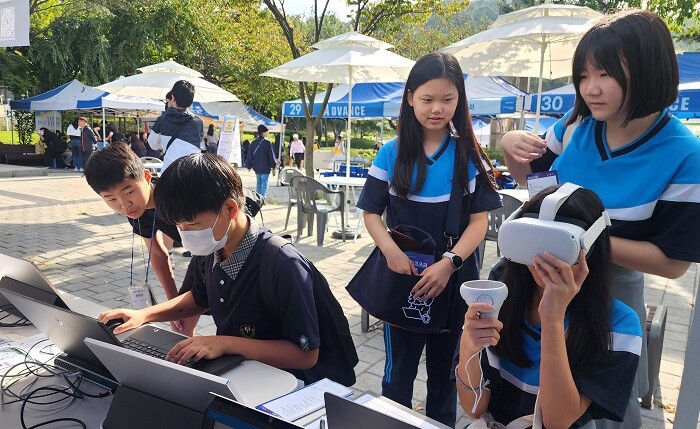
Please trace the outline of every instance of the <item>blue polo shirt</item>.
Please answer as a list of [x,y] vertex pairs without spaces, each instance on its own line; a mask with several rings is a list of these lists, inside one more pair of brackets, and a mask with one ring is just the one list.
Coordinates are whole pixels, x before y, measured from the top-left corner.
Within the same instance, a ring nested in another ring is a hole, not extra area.
[[[269,230],[260,228],[255,242],[236,275],[234,280],[225,270],[226,261],[215,262],[215,255],[206,256],[200,269],[196,270],[192,292],[195,303],[202,307],[209,308],[217,328],[217,335],[224,335],[262,340],[288,340],[303,350],[311,350],[320,348],[320,340],[318,322],[313,294],[313,286],[310,268],[303,258],[293,246],[283,246],[278,254],[272,267],[261,267],[260,263],[264,246],[272,235]],[[271,269],[284,275],[273,276],[276,283],[277,303],[281,314],[277,316],[270,314],[261,295],[259,285],[259,274],[261,269]],[[304,378],[301,374],[291,370],[295,376]]]
[[700,263],[700,229],[697,225],[700,214],[700,141],[675,117],[664,110],[656,121],[638,138],[619,148],[610,149],[606,137],[606,123],[595,120],[592,116],[584,118],[571,134],[569,143],[564,148],[563,141],[568,125],[569,112],[549,129],[546,134],[547,152],[540,158],[531,162],[532,171],[558,170],[560,182],[571,182],[592,190],[599,195],[612,220],[611,235],[628,239],[651,242],[661,249],[668,258]]

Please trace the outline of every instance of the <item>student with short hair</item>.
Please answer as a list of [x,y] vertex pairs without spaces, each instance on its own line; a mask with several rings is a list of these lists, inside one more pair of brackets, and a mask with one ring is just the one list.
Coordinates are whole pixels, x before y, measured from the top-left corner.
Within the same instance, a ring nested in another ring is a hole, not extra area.
[[167,302],[138,311],[125,309],[111,310],[100,315],[101,322],[122,318],[126,322],[114,330],[117,334],[149,322],[170,320],[198,315],[209,309],[217,328],[217,335],[192,337],[175,345],[166,358],[181,364],[191,359],[212,359],[225,354],[237,354],[289,371],[299,379],[310,382],[308,369],[313,368],[318,359],[320,343],[318,320],[314,300],[311,268],[293,246],[282,246],[272,266],[263,269],[284,272],[285,276],[274,276],[274,287],[280,314],[270,315],[259,288],[262,250],[273,234],[243,212],[245,200],[241,178],[226,160],[214,154],[198,153],[179,158],[163,173],[155,190],[155,205],[166,222],[174,223],[180,232],[183,246],[192,252],[195,260],[204,260],[202,270],[195,270],[193,289]]
[[190,154],[200,152],[200,145],[203,140],[203,121],[187,111],[194,99],[194,86],[187,80],[176,81],[169,93],[171,97],[170,101],[166,102],[167,110],[155,121],[148,138],[149,147],[155,150],[163,149],[164,153],[162,170],[166,170],[172,162],[180,157]]
[[[179,296],[168,252],[162,240],[166,237],[180,242],[180,236],[176,227],[168,223],[157,212],[154,200],[152,178],[150,171],[144,167],[138,156],[124,143],[116,142],[91,156],[85,167],[85,178],[90,186],[107,204],[114,211],[125,216],[132,227],[133,234],[141,236],[150,255],[151,265],[168,299]],[[174,331],[190,336],[193,335],[199,316],[190,318],[178,318],[171,324]],[[191,263],[179,294],[191,289],[191,279],[193,266]],[[163,238],[156,233],[162,231]]]
[[[612,219],[612,295],[634,309],[643,325],[646,319],[644,295],[644,272],[674,279],[682,276],[693,262],[700,262],[700,229],[696,225],[700,215],[700,142],[668,109],[677,99],[679,79],[677,61],[671,35],[664,22],[656,15],[648,11],[632,10],[603,18],[584,34],[574,53],[572,76],[577,95],[574,108],[548,130],[545,139],[524,131],[512,131],[504,135],[500,145],[512,176],[521,184],[525,184],[525,174],[555,169],[561,181],[575,183],[595,191],[601,198]],[[638,398],[648,392],[646,348],[644,340],[638,374],[638,388],[633,389],[628,415],[622,427],[635,429],[642,426]]]
[[273,151],[273,145],[267,138],[269,131],[265,125],[261,124],[257,127],[258,132],[258,136],[251,144],[247,152],[245,163],[247,170],[253,169],[256,176],[256,192],[266,198],[268,188],[268,182],[271,169],[276,167],[277,163],[275,154]]

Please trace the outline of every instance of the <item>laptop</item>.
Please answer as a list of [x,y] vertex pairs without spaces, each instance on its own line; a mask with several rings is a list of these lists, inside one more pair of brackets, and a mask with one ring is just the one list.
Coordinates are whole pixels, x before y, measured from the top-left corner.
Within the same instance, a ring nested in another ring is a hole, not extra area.
[[[0,290],[10,290],[53,305],[68,309],[67,305],[62,299],[57,289],[31,261],[15,258],[4,254],[0,254]],[[0,307],[14,314],[18,314],[19,310],[8,308],[11,303],[1,294],[0,294]]]
[[[149,355],[163,359],[173,346],[188,337],[150,325],[145,325],[133,330],[128,331],[120,341],[104,324],[96,319],[22,295],[12,291],[0,289],[1,293],[40,331],[65,353],[55,359],[55,365],[70,369],[79,369],[91,374],[97,373],[109,380],[116,380],[113,376],[84,342],[87,337],[120,347],[125,347]],[[201,371],[219,375],[238,365],[244,358],[239,355],[225,355],[213,360],[202,359],[188,364],[190,366]]]
[[414,429],[417,427],[359,404],[347,399],[326,392],[324,395],[326,416],[329,428],[336,429],[354,429],[362,427],[377,429]]
[[210,392],[212,398],[211,402],[204,412],[204,418],[201,429],[239,429],[243,428],[248,429],[298,429],[302,427],[293,423],[285,421],[279,418],[231,400],[214,392]]
[[235,393],[229,386],[229,380],[218,376],[205,373],[180,365],[90,338],[85,338],[85,344],[94,353],[121,385],[192,410],[202,414],[210,403],[209,392],[214,392],[228,398],[235,399]]

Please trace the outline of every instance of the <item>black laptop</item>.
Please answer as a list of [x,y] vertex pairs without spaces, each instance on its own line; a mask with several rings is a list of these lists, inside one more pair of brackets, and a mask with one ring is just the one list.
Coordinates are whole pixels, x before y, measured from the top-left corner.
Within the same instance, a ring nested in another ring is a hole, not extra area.
[[[34,299],[12,291],[0,289],[1,293],[40,331],[64,352],[65,356],[55,358],[58,366],[62,361],[81,370],[85,368],[90,371],[101,370],[109,379],[115,380],[101,362],[84,343],[85,338],[92,338],[106,343],[124,347],[155,357],[164,358],[173,346],[188,337],[150,325],[145,325],[124,334],[129,336],[120,340],[101,322],[91,317],[76,313],[69,310]],[[220,375],[241,363],[245,359],[239,355],[224,355],[218,358],[210,360],[202,359],[196,362],[187,363],[187,366],[215,375]]]
[[200,429],[302,429],[298,425],[283,420],[278,417],[273,416],[259,410],[247,406],[212,392],[209,393],[213,398],[210,404],[206,409],[204,413],[204,420]]
[[352,401],[327,392],[324,394],[326,418],[328,423],[328,427],[334,429],[355,429],[363,427],[377,429],[414,429],[417,427],[359,404]]

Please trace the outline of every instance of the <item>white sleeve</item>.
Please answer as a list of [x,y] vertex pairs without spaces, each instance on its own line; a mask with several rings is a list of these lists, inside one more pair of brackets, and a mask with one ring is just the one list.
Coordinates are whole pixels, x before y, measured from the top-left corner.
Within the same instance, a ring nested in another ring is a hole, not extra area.
[[148,137],[148,141],[149,145],[152,149],[157,150],[162,148],[161,138],[160,134],[157,133],[153,131],[151,131]]

